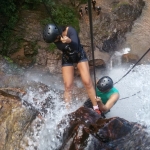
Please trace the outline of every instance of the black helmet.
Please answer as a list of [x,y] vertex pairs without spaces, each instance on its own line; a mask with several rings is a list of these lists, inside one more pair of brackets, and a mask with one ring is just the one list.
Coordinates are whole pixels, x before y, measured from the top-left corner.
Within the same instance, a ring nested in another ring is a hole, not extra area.
[[51,43],[53,42],[58,38],[56,37],[60,35],[62,31],[58,29],[59,28],[55,25],[53,24],[49,24],[45,26],[43,33],[43,39],[46,41],[44,42]]
[[97,87],[101,92],[105,92],[112,88],[113,86],[113,81],[110,77],[106,76],[102,77],[97,83]]

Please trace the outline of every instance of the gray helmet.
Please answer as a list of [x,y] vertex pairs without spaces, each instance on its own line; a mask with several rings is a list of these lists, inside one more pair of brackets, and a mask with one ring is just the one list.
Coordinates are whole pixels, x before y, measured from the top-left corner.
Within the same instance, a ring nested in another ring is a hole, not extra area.
[[113,81],[109,76],[105,76],[101,78],[97,83],[97,87],[101,92],[105,92],[112,88],[113,86]]
[[62,31],[58,29],[59,28],[55,25],[53,24],[49,24],[45,26],[43,33],[43,40],[44,38],[45,42],[50,43],[54,42],[57,38],[57,36],[61,35]]

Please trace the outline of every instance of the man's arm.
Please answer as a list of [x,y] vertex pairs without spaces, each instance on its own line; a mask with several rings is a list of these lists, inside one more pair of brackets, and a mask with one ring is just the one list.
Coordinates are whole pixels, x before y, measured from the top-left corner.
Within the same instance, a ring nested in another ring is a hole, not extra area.
[[101,111],[105,113],[106,112],[110,110],[117,101],[119,98],[119,94],[117,93],[115,93],[112,95],[111,96],[105,105],[103,104],[100,98],[97,98],[98,104]]

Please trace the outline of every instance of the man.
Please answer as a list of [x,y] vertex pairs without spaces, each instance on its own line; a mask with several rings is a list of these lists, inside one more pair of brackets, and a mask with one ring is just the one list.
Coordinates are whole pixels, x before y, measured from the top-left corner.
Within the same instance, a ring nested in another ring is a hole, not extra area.
[[79,12],[81,19],[83,15],[83,8],[82,5],[79,9]]
[[[103,113],[107,113],[114,105],[118,100],[119,98],[119,94],[118,90],[114,87],[113,86],[113,81],[110,77],[106,76],[102,77],[97,83],[97,87],[96,90],[97,100],[99,108]],[[90,107],[91,109],[91,105],[89,99],[84,103],[85,108],[86,107]]]
[[85,9],[86,14],[88,14],[88,4],[87,6],[86,4]]
[[96,0],[92,0],[93,9],[95,10]]
[[96,9],[97,15],[99,15],[101,11],[101,7],[99,6],[98,5]]

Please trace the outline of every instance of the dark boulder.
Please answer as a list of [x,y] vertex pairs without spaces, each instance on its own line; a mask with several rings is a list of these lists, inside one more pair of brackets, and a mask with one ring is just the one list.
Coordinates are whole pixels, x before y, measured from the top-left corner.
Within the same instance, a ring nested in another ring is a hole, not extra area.
[[[72,113],[67,116],[68,119],[62,120],[62,121],[58,126],[58,128],[62,127],[66,124],[68,124],[65,129],[63,135],[62,146],[58,149],[61,150],[101,150],[118,150],[137,149],[142,149],[149,146],[150,140],[147,133],[144,128],[144,127],[139,124],[134,122],[130,122],[122,118],[116,117],[108,119],[105,119],[96,113],[91,109],[85,107],[81,107],[76,111]],[[143,137],[145,138],[140,138]]]

